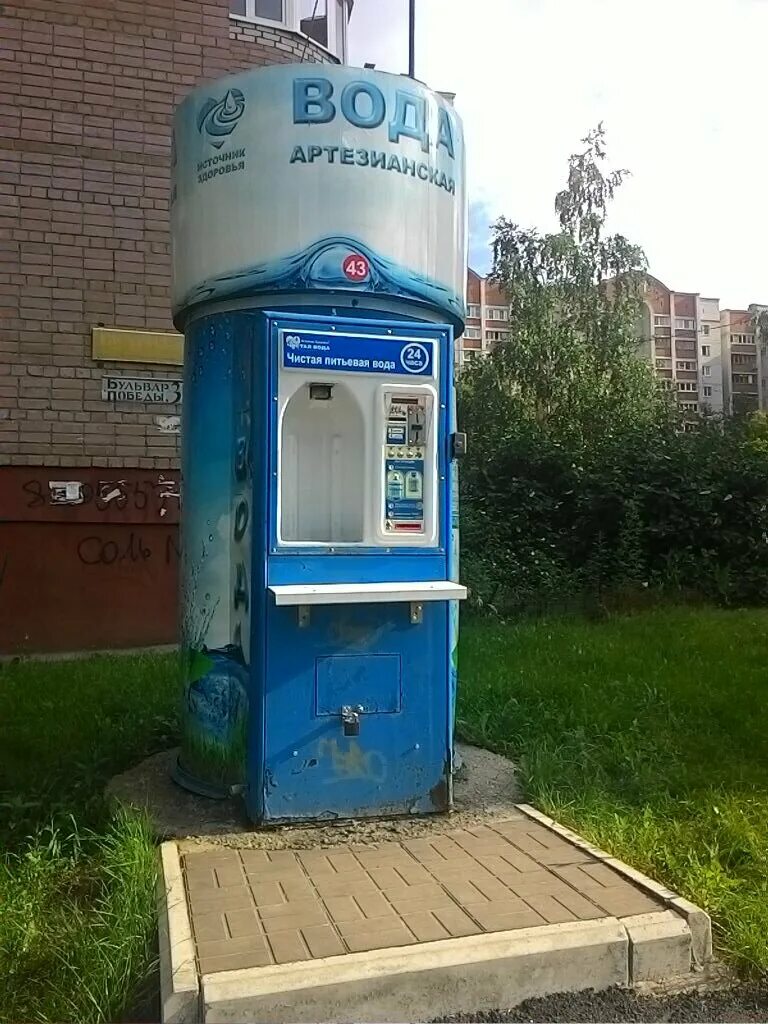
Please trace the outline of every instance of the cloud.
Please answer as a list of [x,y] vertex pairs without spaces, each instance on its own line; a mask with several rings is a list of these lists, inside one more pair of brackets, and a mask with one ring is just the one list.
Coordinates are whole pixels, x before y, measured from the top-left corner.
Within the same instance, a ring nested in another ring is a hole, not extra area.
[[[481,201],[518,223],[548,232],[556,227],[552,200],[565,181],[567,158],[597,121],[605,120],[611,164],[634,172],[617,197],[609,227],[645,247],[653,271],[672,288],[720,296],[724,305],[741,306],[768,294],[763,241],[768,233],[768,205],[763,202],[768,133],[761,130],[765,92],[764,49],[768,31],[768,3],[763,0],[622,0],[480,0],[469,6],[459,0],[421,0],[417,6],[417,75],[434,88],[454,91],[466,130],[469,195],[474,204]],[[356,4],[350,27],[361,56],[398,72],[404,68],[407,51],[405,0],[370,0]],[[471,237],[473,260],[479,256],[476,231]]]

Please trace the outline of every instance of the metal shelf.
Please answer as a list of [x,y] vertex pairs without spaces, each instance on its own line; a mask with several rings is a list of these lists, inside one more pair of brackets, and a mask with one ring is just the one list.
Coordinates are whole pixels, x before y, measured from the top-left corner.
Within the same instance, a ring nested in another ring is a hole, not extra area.
[[302,606],[324,604],[381,603],[403,602],[408,603],[420,603],[430,601],[463,600],[468,594],[465,586],[449,581],[425,581],[421,582],[322,584],[308,585],[273,585],[268,588],[275,597],[275,603],[280,606]]

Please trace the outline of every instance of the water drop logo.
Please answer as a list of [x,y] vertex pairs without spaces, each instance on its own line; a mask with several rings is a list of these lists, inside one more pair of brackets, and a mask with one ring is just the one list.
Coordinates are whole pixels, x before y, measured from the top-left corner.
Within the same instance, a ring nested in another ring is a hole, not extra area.
[[417,343],[410,343],[402,349],[400,356],[400,363],[407,372],[415,374],[420,374],[426,372],[430,363],[430,353],[424,345]]
[[245,110],[245,97],[240,89],[229,89],[221,100],[210,98],[204,104],[197,118],[197,127],[201,135],[206,134],[215,149],[220,149],[228,137],[234,130]]

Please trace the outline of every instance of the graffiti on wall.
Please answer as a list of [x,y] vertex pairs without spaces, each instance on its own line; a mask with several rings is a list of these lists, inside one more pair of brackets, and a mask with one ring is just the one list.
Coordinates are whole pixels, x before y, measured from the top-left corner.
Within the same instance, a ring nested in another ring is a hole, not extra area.
[[170,508],[178,509],[180,497],[180,482],[178,476],[160,473],[155,478],[135,479],[104,479],[94,483],[87,480],[74,480],[64,481],[33,477],[21,483],[26,509],[36,509],[48,506],[74,505],[92,508],[97,511],[106,511],[112,504],[119,509],[139,512],[157,507],[160,516],[164,517]]
[[180,559],[180,546],[177,538],[169,535],[158,545],[153,536],[131,530],[123,534],[120,538],[106,537],[98,533],[88,534],[77,541],[75,548],[78,560],[85,566],[108,566],[150,562],[160,562],[165,566],[176,566]]
[[177,530],[180,508],[180,474],[177,470],[118,469],[68,466],[55,469],[7,466],[0,475],[0,653],[7,654],[108,647],[175,643],[178,636],[177,588],[180,546]]

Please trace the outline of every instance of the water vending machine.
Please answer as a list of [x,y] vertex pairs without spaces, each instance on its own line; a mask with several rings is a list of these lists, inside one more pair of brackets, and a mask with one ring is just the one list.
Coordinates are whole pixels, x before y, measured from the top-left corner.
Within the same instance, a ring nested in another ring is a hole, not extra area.
[[208,796],[241,792],[251,820],[261,823],[445,811],[451,806],[458,603],[459,599],[456,461],[465,444],[456,429],[453,372],[454,334],[463,328],[464,251],[463,144],[460,122],[450,103],[408,78],[356,69],[289,65],[243,73],[193,91],[177,112],[174,134],[173,232],[175,320],[186,336],[183,441],[183,568],[184,728],[177,780]]

